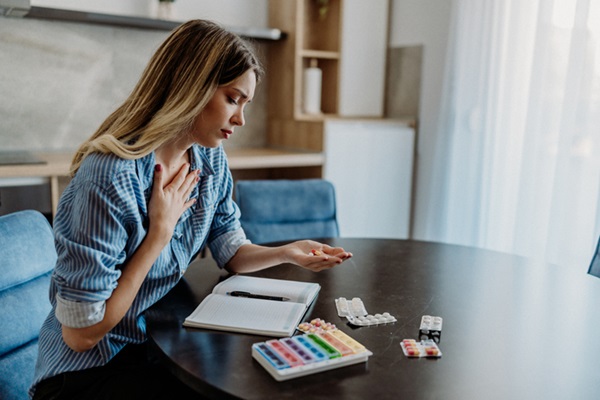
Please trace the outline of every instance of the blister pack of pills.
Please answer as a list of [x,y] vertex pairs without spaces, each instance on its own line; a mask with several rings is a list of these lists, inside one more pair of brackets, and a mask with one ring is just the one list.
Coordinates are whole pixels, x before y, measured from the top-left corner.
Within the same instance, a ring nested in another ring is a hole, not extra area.
[[357,297],[352,298],[354,299],[349,300],[344,297],[339,297],[341,298],[335,299],[335,304],[338,312],[338,316],[342,317],[351,316],[362,316],[368,314],[364,305],[363,301]]
[[388,323],[395,322],[397,321],[396,318],[391,315],[387,312],[380,314],[368,315],[356,317],[350,316],[346,317],[349,322],[350,323],[357,326],[369,326]]
[[343,297],[339,297],[335,302],[338,313],[338,315],[347,319],[350,324],[358,326],[369,326],[394,322],[396,322],[396,318],[387,312],[379,313],[372,315],[368,314],[363,302],[360,298],[356,297],[349,301]]
[[439,343],[441,336],[443,318],[437,316],[423,315],[421,321],[419,332],[419,339],[430,339],[435,341]]
[[434,341],[430,339],[417,342],[415,339],[404,339],[400,344],[405,355],[405,356],[413,358],[420,358],[424,357],[433,358],[440,358],[442,355],[442,353],[438,346]]
[[337,329],[315,333],[310,333],[286,338],[269,340],[265,342],[256,343],[252,344],[252,355],[276,381],[281,381],[367,361],[372,353],[361,344],[343,332]]

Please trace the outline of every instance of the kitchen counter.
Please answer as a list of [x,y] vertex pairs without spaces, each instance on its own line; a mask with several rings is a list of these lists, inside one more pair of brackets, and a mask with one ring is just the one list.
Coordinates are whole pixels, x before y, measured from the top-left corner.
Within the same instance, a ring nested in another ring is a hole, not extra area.
[[[73,154],[69,152],[31,152],[34,159],[33,163],[13,163],[6,165],[0,165],[0,186],[20,186],[30,184],[37,184],[46,182],[50,184],[51,193],[52,213],[55,214],[59,198],[62,190],[69,180],[69,168]],[[324,155],[320,153],[301,152],[264,148],[235,148],[226,150],[228,157],[231,171],[242,170],[283,168],[314,167],[321,167],[324,163]]]

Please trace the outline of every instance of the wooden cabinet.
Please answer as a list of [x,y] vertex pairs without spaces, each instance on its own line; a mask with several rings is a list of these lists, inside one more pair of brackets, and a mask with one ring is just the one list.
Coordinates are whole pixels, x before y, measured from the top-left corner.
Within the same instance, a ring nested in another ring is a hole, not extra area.
[[[332,182],[336,189],[337,212],[341,235],[345,237],[373,237],[410,238],[410,224],[415,133],[414,121],[394,121],[383,118],[384,108],[389,0],[270,0],[269,25],[287,32],[287,38],[271,45],[269,49],[268,71],[270,82],[268,97],[268,141],[271,146],[320,152],[324,153],[324,163],[320,176]],[[322,71],[321,114],[307,114],[303,112],[302,96],[304,71],[314,58]],[[323,2],[328,6],[324,15],[320,12]]]
[[322,110],[325,114],[338,115],[337,102],[340,50],[340,0],[328,0],[327,12],[320,16],[318,2],[313,0],[271,0],[269,6],[269,23],[287,32],[287,38],[270,47],[269,70],[271,84],[269,90],[269,112],[273,120],[322,120],[324,116],[307,115],[302,112],[302,73],[312,59],[317,60],[318,67],[323,71],[323,83],[321,100]]
[[[387,44],[388,0],[376,0],[367,2],[356,0],[329,0],[325,2],[313,0],[271,0],[269,4],[269,25],[287,32],[287,39],[271,44],[269,51],[268,70],[270,82],[268,97],[268,141],[271,146],[316,151],[323,151],[323,124],[328,118],[351,117],[383,117],[385,62]],[[313,59],[322,71],[321,114],[305,114],[302,106],[303,72],[310,64]]]

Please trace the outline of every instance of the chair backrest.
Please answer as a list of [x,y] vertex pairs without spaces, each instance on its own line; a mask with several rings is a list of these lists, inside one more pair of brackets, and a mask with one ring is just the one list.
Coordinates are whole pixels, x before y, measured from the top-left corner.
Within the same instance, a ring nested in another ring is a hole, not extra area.
[[594,253],[588,272],[590,274],[600,278],[600,238],[599,238],[595,253]]
[[30,399],[27,392],[32,382],[37,354],[37,346],[40,328],[51,308],[48,296],[50,275],[57,259],[52,230],[48,221],[42,214],[36,211],[28,210],[17,212],[0,217],[0,372],[0,399]]
[[236,201],[241,211],[241,224],[247,236],[253,243],[260,244],[271,242],[315,238],[339,237],[339,230],[336,215],[336,204],[334,187],[330,182],[320,179],[304,179],[300,180],[238,180],[235,187]]

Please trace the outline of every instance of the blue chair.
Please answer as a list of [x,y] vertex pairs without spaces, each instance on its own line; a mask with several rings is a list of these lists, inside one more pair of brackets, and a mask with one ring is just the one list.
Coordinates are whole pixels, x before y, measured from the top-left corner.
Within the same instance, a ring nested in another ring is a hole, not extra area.
[[600,278],[600,238],[599,238],[595,253],[592,259],[588,272],[590,274]]
[[48,296],[51,271],[54,267],[57,258],[52,230],[47,219],[37,211],[28,210],[17,212],[0,217],[0,377],[0,399],[7,400],[29,399],[28,390],[32,382],[37,355],[39,331],[51,308]]
[[235,189],[236,202],[241,210],[241,224],[247,236],[253,243],[260,244],[279,241],[288,241],[301,239],[339,237],[339,230],[336,215],[336,204],[334,187],[330,182],[320,179],[305,179],[301,180],[241,180],[236,182]]

